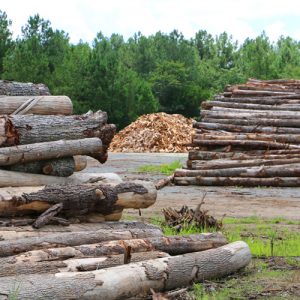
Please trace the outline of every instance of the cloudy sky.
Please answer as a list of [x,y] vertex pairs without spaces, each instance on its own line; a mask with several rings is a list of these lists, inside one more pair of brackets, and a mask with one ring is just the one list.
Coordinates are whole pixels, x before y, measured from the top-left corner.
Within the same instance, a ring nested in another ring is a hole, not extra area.
[[254,37],[258,35],[264,30],[271,39],[275,40],[281,35],[288,35],[300,41],[300,0],[170,0],[50,0],[0,0],[0,9],[6,12],[8,16],[13,22],[12,30],[16,36],[20,34],[20,29],[26,22],[28,17],[38,13],[45,19],[50,20],[54,28],[63,30],[70,34],[71,42],[76,43],[81,39],[88,42],[92,41],[98,31],[102,31],[107,37],[112,33],[118,33],[127,38],[140,30],[145,36],[160,31],[168,33],[174,29],[181,31],[185,37],[191,37],[199,30],[203,28],[214,35],[226,31],[241,42],[247,37]]

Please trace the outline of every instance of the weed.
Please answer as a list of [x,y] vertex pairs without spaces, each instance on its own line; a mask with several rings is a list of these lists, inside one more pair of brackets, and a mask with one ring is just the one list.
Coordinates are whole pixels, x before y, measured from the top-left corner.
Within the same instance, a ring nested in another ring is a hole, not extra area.
[[169,164],[151,165],[145,165],[138,168],[137,171],[143,173],[161,173],[167,175],[171,175],[177,169],[182,167],[182,163],[179,161],[177,160]]

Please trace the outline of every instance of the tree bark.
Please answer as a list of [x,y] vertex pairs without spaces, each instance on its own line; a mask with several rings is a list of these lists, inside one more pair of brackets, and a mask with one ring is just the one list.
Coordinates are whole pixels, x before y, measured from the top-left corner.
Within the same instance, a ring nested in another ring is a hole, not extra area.
[[226,160],[219,159],[221,160],[203,161],[205,162],[199,161],[187,161],[187,166],[192,169],[199,170],[219,169],[223,169],[243,167],[260,166],[283,165],[288,165],[298,163],[300,163],[300,157],[296,158],[286,159],[275,159],[277,160],[269,159],[264,159],[242,160]]
[[238,116],[237,115],[235,119],[230,119],[222,118],[224,119],[214,118],[210,118],[204,117],[203,120],[204,122],[209,123],[229,124],[232,125],[244,125],[248,126],[251,125],[259,127],[257,126],[266,126],[285,127],[289,127],[300,128],[300,120],[284,119],[276,119],[256,118],[252,117],[248,119],[243,119]]
[[245,97],[241,98],[241,97],[237,98],[233,97],[229,98],[222,95],[217,95],[214,99],[215,101],[228,102],[248,103],[255,104],[273,105],[292,104],[296,104],[300,103],[300,94],[296,94],[296,95],[281,97],[283,96],[267,97]]
[[0,146],[8,146],[30,144],[44,142],[55,141],[59,139],[71,140],[95,137],[101,138],[103,140],[103,144],[108,145],[110,142],[115,132],[115,126],[112,124],[106,124],[107,120],[107,113],[105,112],[99,111],[95,113],[88,113],[84,115],[64,116],[52,116],[31,115],[19,116],[0,116]]
[[282,134],[300,134],[300,128],[278,127],[271,126],[269,127],[263,127],[259,125],[249,126],[242,126],[231,124],[211,123],[201,122],[198,122],[194,123],[193,127],[198,129],[213,130],[218,130],[230,132],[252,133],[261,133]]
[[204,177],[198,176],[200,177],[175,177],[174,181],[176,185],[181,185],[185,186],[187,185],[210,186],[236,186],[255,187],[259,186],[274,187],[300,187],[300,177],[286,177],[264,178],[242,177]]
[[249,167],[240,167],[221,169],[197,170],[193,170],[179,169],[175,171],[175,177],[198,177],[196,176],[206,177],[255,177],[259,178],[264,177],[264,178],[269,177],[293,177],[300,176],[300,164],[290,164],[292,165],[276,166],[271,166]]
[[[35,299],[128,299],[131,297],[144,296],[150,293],[150,287],[157,292],[171,290],[180,287],[189,285],[193,282],[202,282],[214,278],[220,278],[236,271],[246,266],[251,261],[251,254],[248,245],[243,242],[236,242],[231,244],[202,252],[196,252],[178,256],[161,258],[122,266],[89,272],[82,273],[74,272],[52,274],[30,275],[20,276],[19,279],[22,283],[19,287],[17,296],[21,299],[32,299],[33,295]],[[0,289],[1,295],[7,296],[13,288],[15,281],[15,277],[2,277],[0,283]]]
[[4,217],[8,217],[40,214],[48,210],[51,206],[59,203],[63,203],[62,215],[68,217],[75,217],[83,215],[88,215],[92,213],[98,213],[105,217],[117,212],[121,213],[124,208],[136,208],[134,209],[146,208],[155,203],[157,195],[156,187],[151,182],[139,181],[129,182],[120,183],[114,186],[105,184],[82,185],[78,184],[74,185],[58,185],[42,187],[32,188],[29,193],[23,192],[20,196],[20,191],[14,195],[6,193],[0,193],[0,216]]
[[35,161],[23,164],[19,164],[3,167],[3,169],[11,171],[28,173],[49,175],[63,177],[67,177],[73,174],[76,169],[77,168],[81,169],[81,165],[76,167],[74,157],[67,157],[63,158],[41,161]]
[[52,248],[72,246],[97,243],[105,241],[120,240],[126,240],[138,238],[144,238],[162,236],[162,232],[159,228],[147,229],[129,228],[131,229],[117,230],[100,229],[96,231],[67,232],[51,233],[44,236],[21,238],[14,240],[10,240],[0,241],[0,257],[12,256],[20,253],[34,250]]
[[[83,265],[82,263],[74,265],[74,262],[85,259],[90,265],[90,270],[96,269],[95,262],[98,262],[98,269],[110,266],[108,263],[123,264],[126,249],[130,246],[130,251],[134,259],[136,252],[145,255],[143,260],[150,259],[147,253],[154,255],[154,251],[161,253],[167,253],[173,255],[202,251],[222,246],[228,243],[225,238],[221,233],[209,233],[207,234],[200,234],[178,237],[162,237],[162,236],[143,239],[136,239],[113,241],[69,247],[53,248],[29,251],[21,254],[0,259],[1,266],[0,273],[0,277],[18,275],[22,274],[45,273],[52,271],[58,272],[65,271],[63,268],[69,267],[68,271],[87,271],[87,264],[85,268],[77,269],[78,265]],[[103,257],[103,261],[94,259],[94,258]],[[108,260],[112,255],[113,261]]]
[[0,80],[0,95],[21,96],[33,96],[46,95],[50,95],[50,93],[48,87],[44,84],[40,84],[28,83],[12,81],[4,80]]
[[273,142],[267,141],[245,140],[212,140],[194,139],[191,145],[191,146],[195,147],[200,146],[229,146],[246,147],[246,149],[296,149],[300,149],[300,145],[292,145],[284,143]]
[[103,158],[103,148],[101,140],[98,138],[84,138],[86,139],[70,140],[61,140],[49,142],[38,143],[26,145],[15,146],[0,148],[0,166],[6,166],[35,161],[46,160],[57,158],[66,157],[76,155],[87,155],[93,157],[101,162]]

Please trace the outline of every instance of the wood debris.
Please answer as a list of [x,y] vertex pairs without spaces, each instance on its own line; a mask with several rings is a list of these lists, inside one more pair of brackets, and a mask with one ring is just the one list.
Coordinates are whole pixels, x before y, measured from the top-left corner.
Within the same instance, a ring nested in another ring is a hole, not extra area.
[[178,114],[171,115],[166,113],[157,113],[153,114],[149,114],[141,116],[134,122],[116,134],[110,146],[109,150],[113,152],[162,152],[173,153],[188,152],[186,145],[190,143],[193,130],[192,125],[192,120]]

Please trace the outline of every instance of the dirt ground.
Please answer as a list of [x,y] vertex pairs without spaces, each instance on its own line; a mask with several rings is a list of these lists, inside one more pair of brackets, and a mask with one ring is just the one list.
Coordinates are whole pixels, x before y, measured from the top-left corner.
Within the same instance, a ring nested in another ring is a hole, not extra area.
[[[230,187],[224,187],[168,186],[159,191],[157,200],[155,205],[143,211],[142,213],[144,217],[160,215],[161,209],[165,207],[171,207],[178,208],[183,205],[187,205],[191,207],[196,207],[201,200],[203,193],[206,193],[205,202],[205,208],[209,210],[212,215],[219,217],[225,214],[229,217],[245,217],[254,216],[265,218],[269,218],[282,217],[291,220],[299,220],[300,216],[300,188],[252,188]],[[99,165],[95,160],[89,160],[87,171],[113,172],[118,174],[125,180],[141,179],[146,180],[157,181],[165,175],[149,173],[138,173],[137,168],[144,165],[157,165],[172,162],[178,160],[184,163],[187,159],[187,154],[146,153],[109,153],[109,160],[103,165]],[[134,210],[128,210],[127,214],[133,217],[138,216],[138,212]]]

